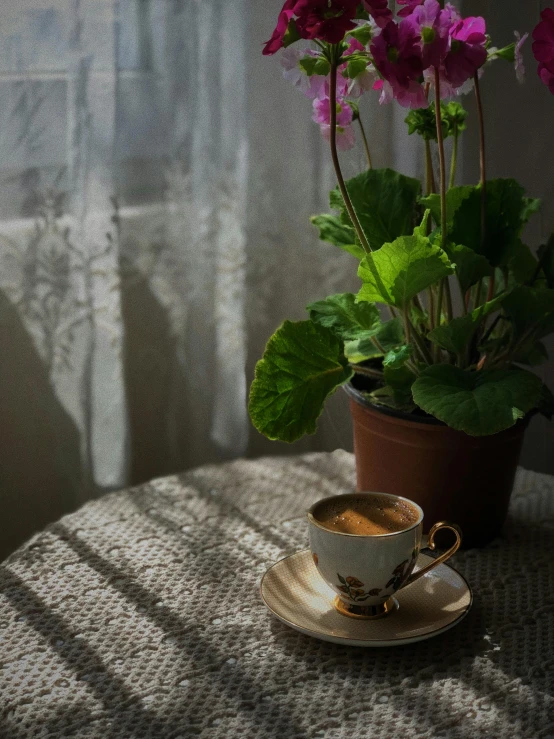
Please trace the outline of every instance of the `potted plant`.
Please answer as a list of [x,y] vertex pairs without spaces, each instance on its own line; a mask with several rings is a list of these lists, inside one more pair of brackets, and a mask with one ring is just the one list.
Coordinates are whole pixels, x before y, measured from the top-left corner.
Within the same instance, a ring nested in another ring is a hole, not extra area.
[[[433,0],[401,0],[397,18],[383,0],[286,0],[264,54],[281,51],[285,73],[313,102],[314,119],[329,142],[338,185],[330,194],[331,213],[311,218],[322,240],[350,253],[362,285],[358,293],[333,295],[307,306],[309,320],[283,323],[270,338],[251,387],[249,409],[254,426],[268,438],[291,442],[314,432],[326,398],[342,385],[348,391],[353,419],[358,489],[400,494],[421,504],[428,520],[453,519],[463,527],[466,545],[482,545],[498,534],[505,518],[525,428],[533,413],[553,414],[554,397],[530,368],[548,358],[542,339],[554,330],[554,237],[534,255],[521,239],[524,227],[541,206],[513,179],[487,179],[484,118],[479,79],[488,65],[500,59],[514,63],[519,77],[523,74],[521,47],[527,35],[502,48],[492,47],[483,18],[463,18],[454,6]],[[389,169],[372,169],[369,142],[359,114],[358,97],[376,89],[383,103],[393,101],[408,109],[409,132],[421,136],[425,154],[425,183]],[[467,114],[458,99],[467,93],[476,95],[480,136],[480,183],[457,184],[457,153]],[[532,36],[541,78],[554,94],[554,10],[546,10]],[[345,182],[337,151],[354,146],[357,127],[369,161],[367,170]],[[447,162],[445,138],[453,140],[451,160]],[[438,173],[434,165],[434,152],[438,153]]]

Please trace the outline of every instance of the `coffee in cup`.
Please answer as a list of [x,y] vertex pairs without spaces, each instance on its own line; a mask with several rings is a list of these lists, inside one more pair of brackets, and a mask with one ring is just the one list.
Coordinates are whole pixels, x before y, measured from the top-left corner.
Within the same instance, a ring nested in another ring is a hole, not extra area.
[[314,518],[325,528],[335,532],[362,535],[382,535],[402,531],[409,528],[417,522],[420,516],[419,510],[409,502],[401,498],[394,498],[384,495],[365,496],[361,495],[348,495],[333,498],[323,502],[314,508],[313,513]]
[[434,538],[437,531],[444,528],[452,530],[457,540],[449,550],[429,564],[414,572],[422,541],[423,511],[417,504],[403,497],[379,493],[363,492],[329,497],[316,503],[308,511],[310,546],[313,559],[319,573],[336,593],[334,605],[341,614],[356,618],[379,618],[393,611],[398,606],[394,596],[397,591],[408,586],[453,555],[461,545],[462,535],[457,524],[441,522],[434,525],[429,532],[427,548],[435,550]]

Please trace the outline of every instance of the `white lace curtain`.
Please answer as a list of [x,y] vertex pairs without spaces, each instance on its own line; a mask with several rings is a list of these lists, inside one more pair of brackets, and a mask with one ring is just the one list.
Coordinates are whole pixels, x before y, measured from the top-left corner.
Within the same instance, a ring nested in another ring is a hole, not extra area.
[[[282,0],[20,0],[0,4],[0,497],[0,554],[48,521],[100,492],[223,457],[350,446],[350,432],[345,398],[338,393],[322,418],[318,435],[290,448],[267,442],[251,429],[246,411],[247,386],[267,338],[284,318],[303,318],[306,303],[330,293],[356,289],[355,265],[349,255],[319,243],[307,217],[326,208],[327,193],[333,184],[327,149],[311,119],[310,103],[281,79],[277,61],[261,57],[261,44],[270,34]],[[392,166],[414,175],[419,167],[417,143],[406,137],[402,111],[367,100],[362,107],[378,166]],[[345,157],[345,172],[353,175],[363,164],[361,149]],[[537,7],[529,15],[527,26],[539,16]]]

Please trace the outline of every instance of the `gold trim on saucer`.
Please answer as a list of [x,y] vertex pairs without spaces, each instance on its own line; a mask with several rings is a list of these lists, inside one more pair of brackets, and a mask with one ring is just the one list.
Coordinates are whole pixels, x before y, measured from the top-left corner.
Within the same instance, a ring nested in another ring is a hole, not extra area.
[[347,603],[338,596],[336,596],[333,602],[334,607],[340,614],[351,618],[367,620],[374,620],[383,618],[395,611],[399,607],[396,599],[390,598],[383,603],[372,606],[361,606]]

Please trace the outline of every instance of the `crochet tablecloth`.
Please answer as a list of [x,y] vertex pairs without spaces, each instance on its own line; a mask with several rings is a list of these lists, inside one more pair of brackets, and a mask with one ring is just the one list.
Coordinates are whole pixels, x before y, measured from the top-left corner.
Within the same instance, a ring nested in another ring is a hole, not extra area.
[[18,550],[0,568],[0,709],[2,738],[66,737],[103,739],[215,737],[245,739],[371,739],[385,737],[448,739],[554,737],[554,478],[519,470],[505,536],[484,549],[460,552],[452,562],[471,583],[476,600],[468,617],[454,629],[429,641],[397,648],[365,649],[334,645],[296,633],[269,614],[260,599],[257,585],[269,564],[307,545],[306,508],[316,499],[354,488],[353,456],[341,452],[235,462],[204,467],[103,497],[52,525]]

